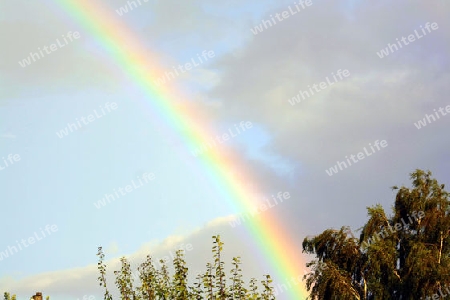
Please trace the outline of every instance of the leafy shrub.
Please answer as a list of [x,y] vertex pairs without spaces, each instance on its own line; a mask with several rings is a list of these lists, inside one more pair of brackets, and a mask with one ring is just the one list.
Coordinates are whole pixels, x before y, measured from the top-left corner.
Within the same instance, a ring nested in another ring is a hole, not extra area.
[[[154,265],[151,257],[149,254],[146,259],[138,268],[140,285],[135,286],[129,262],[125,257],[121,257],[121,270],[113,272],[116,276],[115,283],[120,293],[121,300],[189,300],[193,299],[198,300],[240,300],[244,299],[259,300],[271,300],[275,299],[270,275],[265,275],[265,279],[260,282],[263,286],[263,291],[259,293],[256,279],[252,278],[249,283],[249,288],[246,288],[242,279],[240,257],[234,257],[232,260],[233,269],[229,278],[231,285],[227,286],[227,280],[221,255],[223,248],[223,243],[218,235],[213,237],[213,245],[212,250],[214,263],[207,263],[205,273],[197,276],[196,281],[192,286],[188,286],[188,271],[182,250],[178,250],[173,261],[174,273],[171,279],[165,260],[160,260],[161,267],[158,271]],[[104,263],[104,254],[101,247],[99,247],[97,256],[99,257],[98,268],[100,275],[98,278],[100,285],[104,287],[104,300],[112,300],[112,296],[107,287],[106,280],[106,266]]]

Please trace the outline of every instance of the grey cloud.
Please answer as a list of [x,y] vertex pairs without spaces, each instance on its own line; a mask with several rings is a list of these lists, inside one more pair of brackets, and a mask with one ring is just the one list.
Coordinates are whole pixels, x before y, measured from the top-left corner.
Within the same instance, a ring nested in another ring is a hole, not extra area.
[[[228,54],[212,66],[223,72],[219,82],[208,95],[223,104],[214,111],[225,118],[248,119],[264,126],[273,139],[265,150],[300,165],[296,170],[297,183],[294,187],[297,194],[308,200],[299,202],[291,211],[295,211],[299,218],[289,218],[292,228],[300,228],[300,223],[312,233],[327,227],[345,225],[360,226],[366,217],[365,207],[380,202],[388,209],[394,198],[388,187],[400,183],[408,184],[408,173],[419,167],[432,169],[438,174],[443,172],[440,164],[445,158],[449,143],[446,132],[445,118],[426,128],[427,134],[418,131],[412,124],[437,108],[447,105],[449,69],[447,54],[449,50],[448,28],[449,22],[442,12],[450,10],[449,5],[443,2],[425,3],[417,1],[380,2],[376,4],[358,3],[350,17],[345,15],[335,1],[315,2],[306,10],[283,21],[251,38],[245,48],[237,54]],[[389,147],[331,177],[324,171],[347,155],[354,154],[377,139],[387,139]],[[375,53],[402,36],[406,36],[427,22],[437,22],[440,28],[381,60]],[[287,102],[301,90],[305,91],[309,85],[323,81],[339,69],[349,69],[351,76],[293,106]],[[273,173],[263,180],[269,187],[275,181]],[[281,5],[270,13],[280,12],[286,8]]]

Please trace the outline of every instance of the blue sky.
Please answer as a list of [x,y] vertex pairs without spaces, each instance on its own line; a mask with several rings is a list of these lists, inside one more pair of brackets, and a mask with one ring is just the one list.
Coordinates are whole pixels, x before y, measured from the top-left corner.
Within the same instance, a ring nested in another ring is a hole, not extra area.
[[[4,224],[15,224],[19,215],[23,220],[3,234],[1,249],[16,245],[15,241],[32,236],[48,223],[58,225],[58,231],[45,239],[19,252],[2,261],[2,273],[17,279],[49,271],[83,266],[94,261],[97,246],[119,245],[114,255],[128,255],[136,251],[148,240],[162,240],[174,233],[186,233],[218,217],[232,214],[233,210],[208,183],[204,174],[199,174],[198,167],[191,168],[197,158],[191,157],[191,162],[183,161],[188,155],[180,157],[179,152],[188,150],[179,144],[178,137],[164,135],[167,130],[162,123],[158,128],[149,118],[153,117],[151,112],[145,110],[147,99],[115,69],[113,76],[121,84],[107,88],[93,84],[82,89],[74,89],[76,81],[66,82],[70,87],[70,93],[50,83],[38,88],[33,81],[29,82],[30,89],[24,87],[10,105],[0,108],[3,129],[2,154],[19,153],[22,160],[0,174],[2,182],[9,182],[4,188],[6,201]],[[184,63],[204,49],[196,47],[195,32],[190,32],[190,38],[167,34],[158,41],[148,40],[149,45],[158,42],[162,57],[169,57],[173,62]],[[93,204],[120,187],[124,187],[145,173],[155,173],[155,180],[99,209]],[[117,103],[118,108],[60,139],[56,134],[77,120],[99,111],[107,103]],[[249,151],[255,151],[266,137],[262,130],[255,130],[261,134],[245,134],[227,143],[231,145],[240,145]],[[97,56],[102,56],[102,51],[92,37],[84,36],[77,45],[76,56],[82,55],[86,50]],[[217,57],[238,46],[222,41],[211,45]],[[129,25],[137,29],[153,25],[144,12],[141,19],[133,19],[130,12]],[[52,64],[52,55],[48,56],[28,67],[44,68],[45,63]],[[225,120],[216,125],[219,133],[233,126],[234,122]],[[173,41],[184,42],[184,51],[173,50]],[[186,88],[193,86],[200,90],[204,85],[186,82]],[[41,257],[46,263],[35,263],[37,257]],[[48,249],[58,249],[57,253]]]
[[[292,1],[246,1],[208,2],[150,1],[120,17],[115,11],[127,2],[121,0],[97,1],[104,4],[112,16],[129,26],[147,49],[159,57],[158,65],[170,72],[173,65],[185,64],[204,50],[213,50],[215,56],[200,66],[166,83],[213,121],[204,125],[219,135],[242,121],[251,121],[252,128],[210,151],[231,150],[239,156],[242,169],[252,174],[266,198],[279,191],[288,191],[293,198],[267,212],[282,220],[300,253],[302,239],[328,228],[348,225],[355,229],[361,227],[367,216],[366,207],[380,202],[388,212],[395,196],[388,188],[393,185],[409,185],[408,174],[416,168],[431,169],[439,182],[448,183],[448,128],[450,117],[441,119],[417,131],[413,124],[435,109],[447,105],[449,66],[448,4],[434,0],[432,5],[414,1],[367,3],[360,1],[314,1],[312,6],[256,35],[251,30],[270,15],[286,10]],[[21,159],[0,172],[2,195],[0,253],[21,239],[30,237],[48,224],[58,225],[58,231],[0,262],[0,292],[7,289],[25,299],[38,289],[43,289],[56,299],[75,299],[87,295],[99,295],[95,270],[97,246],[103,245],[114,267],[119,256],[126,255],[138,262],[149,250],[157,256],[165,255],[181,243],[192,243],[194,251],[187,253],[188,262],[196,270],[202,270],[210,253],[211,235],[223,234],[227,256],[240,255],[246,260],[246,276],[258,277],[273,271],[252,242],[243,226],[232,228],[228,224],[238,213],[213,185],[187,147],[145,104],[149,101],[109,58],[94,37],[54,6],[51,0],[36,4],[20,0],[0,3],[0,73],[0,158],[19,153]],[[324,171],[348,155],[377,140],[387,139],[389,147],[331,177]],[[439,29],[381,60],[375,53],[401,36],[410,33],[427,22],[438,22]],[[79,31],[81,38],[22,69],[18,63],[39,47],[50,44],[68,31]],[[350,77],[295,105],[287,101],[311,84],[320,82],[338,69],[350,69]],[[93,203],[145,174],[154,173],[155,179],[98,210]],[[87,117],[103,105],[117,103],[116,109],[62,138],[55,134],[77,119]]]
[[[115,242],[122,246],[120,254],[132,253],[142,244],[143,240],[135,237],[163,239],[177,228],[176,219],[188,227],[200,226],[211,218],[230,213],[230,209],[225,206],[219,207],[215,201],[213,191],[208,191],[194,172],[178,156],[176,152],[148,121],[148,115],[131,101],[123,101],[129,97],[126,92],[108,96],[106,102],[104,93],[91,91],[75,94],[70,97],[65,96],[65,104],[57,97],[40,99],[39,106],[26,112],[21,108],[13,111],[15,118],[25,120],[40,115],[25,132],[14,139],[3,140],[5,153],[20,153],[21,160],[1,174],[3,181],[12,181],[5,187],[7,199],[14,199],[6,210],[9,222],[13,223],[17,216],[36,216],[35,226],[43,226],[49,223],[58,225],[60,234],[33,249],[36,256],[48,256],[47,247],[61,249],[61,256],[51,254],[52,261],[44,265],[33,265],[35,257],[18,254],[3,264],[10,267],[10,272],[23,272],[22,276],[63,267],[68,267],[92,260],[92,255],[98,245],[108,245]],[[93,204],[115,189],[124,186],[146,173],[155,173],[155,180],[99,210]],[[118,108],[62,138],[57,137],[56,132],[83,116],[87,116],[107,102],[117,102]],[[19,236],[26,237],[34,232],[26,222],[20,222],[17,230],[7,232],[4,240],[13,242]],[[75,245],[84,245],[77,250],[77,257],[69,261],[63,253],[71,253]],[[162,224],[151,236],[147,233],[158,224]],[[43,170],[49,176],[42,176]],[[176,175],[171,171],[177,169]],[[178,188],[167,188],[173,185]]]

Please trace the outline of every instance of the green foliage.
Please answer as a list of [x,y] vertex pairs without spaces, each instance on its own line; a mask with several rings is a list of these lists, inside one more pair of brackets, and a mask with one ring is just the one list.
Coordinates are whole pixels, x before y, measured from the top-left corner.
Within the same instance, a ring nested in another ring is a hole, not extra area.
[[[4,300],[17,300],[17,296],[14,294],[15,295],[10,295],[10,293],[8,292],[4,292]],[[46,296],[46,300],[50,300],[50,297],[48,296]],[[32,299],[32,298],[33,297],[29,298]]]
[[133,289],[133,279],[131,275],[131,271],[130,264],[123,256],[120,260],[121,260],[121,270],[119,271],[113,271],[116,276],[116,285],[120,291],[121,297],[122,300],[130,300],[135,299],[135,293]]
[[184,266],[186,265],[186,264],[183,258],[183,251],[181,250],[177,250],[176,255],[173,262],[175,270],[173,285],[175,288],[174,293],[175,291],[175,298],[173,299],[180,299],[180,300],[188,298],[189,294],[187,283],[187,274],[188,268]]
[[272,281],[273,282],[270,276],[271,275],[265,275],[265,279],[260,283],[263,285],[264,289],[261,296],[263,300],[275,300],[273,288],[271,285]]
[[315,255],[317,259],[308,263],[306,267],[311,267],[312,271],[304,277],[311,299],[363,299],[368,300],[377,299],[417,299],[429,297],[440,289],[450,285],[450,207],[449,194],[436,180],[431,178],[431,172],[417,170],[410,174],[413,188],[393,186],[392,190],[397,190],[392,217],[387,217],[381,205],[367,207],[369,219],[361,229],[360,239],[355,238],[348,227],[343,227],[339,230],[328,229],[317,236],[303,239],[303,252]]
[[[214,263],[207,263],[205,273],[197,276],[196,281],[193,286],[188,286],[188,269],[185,262],[183,250],[177,250],[175,258],[173,259],[174,273],[171,278],[165,261],[161,260],[161,267],[158,271],[154,266],[150,255],[138,268],[140,285],[136,287],[134,284],[134,278],[131,271],[130,264],[125,257],[121,257],[121,270],[114,272],[116,279],[116,285],[120,293],[121,300],[175,300],[240,300],[244,299],[265,300],[273,300],[275,299],[270,275],[265,275],[265,279],[261,281],[263,288],[262,294],[258,292],[258,288],[256,283],[256,279],[251,278],[249,289],[245,288],[240,268],[241,262],[239,257],[233,258],[232,263],[233,267],[230,279],[231,285],[227,287],[227,281],[224,263],[222,259],[223,243],[219,236],[213,236],[213,245],[212,250]],[[97,256],[99,257],[98,267],[100,274],[98,278],[100,285],[105,288],[104,297],[105,300],[112,300],[111,295],[106,285],[106,266],[104,263],[104,254],[101,247],[99,247]]]
[[157,276],[157,272],[153,265],[152,261],[151,256],[148,255],[145,262],[144,262],[138,267],[139,277],[142,284],[137,290],[137,294],[142,296],[143,299],[147,299],[152,300],[156,299],[157,292],[158,286],[156,283]]
[[217,293],[215,299],[220,300],[224,300],[226,299],[225,290],[225,281],[224,262],[221,261],[221,253],[223,249],[223,242],[220,241],[220,236],[213,236],[214,241],[213,242],[213,249],[212,249],[214,260],[214,267],[216,271],[215,277],[216,279],[216,288],[218,292]]
[[6,292],[4,294],[4,300],[16,300],[17,298],[15,294],[11,296],[10,293]]
[[100,276],[98,277],[99,285],[104,287],[105,289],[104,300],[112,300],[112,297],[109,292],[107,288],[106,279],[106,266],[103,262],[104,258],[104,254],[102,250],[102,247],[100,247],[99,246],[97,255],[99,258],[98,267],[97,267],[100,273]]
[[245,299],[245,297],[248,291],[244,286],[244,282],[242,279],[242,269],[240,268],[241,262],[239,257],[234,257],[232,263],[234,267],[231,271],[232,273],[232,277],[230,278],[232,283],[229,294],[228,299],[237,299],[241,300]]

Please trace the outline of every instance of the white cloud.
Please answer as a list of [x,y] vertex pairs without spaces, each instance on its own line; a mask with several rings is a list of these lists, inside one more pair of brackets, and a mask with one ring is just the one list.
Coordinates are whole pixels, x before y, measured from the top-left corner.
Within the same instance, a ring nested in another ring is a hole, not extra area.
[[[226,268],[231,268],[231,258],[235,256],[242,256],[244,280],[248,280],[252,276],[259,280],[263,278],[264,271],[253,253],[246,251],[243,245],[249,243],[243,240],[243,232],[231,227],[229,223],[235,216],[216,218],[204,226],[195,230],[186,236],[170,236],[162,241],[152,241],[144,245],[136,252],[127,256],[135,272],[137,265],[144,261],[147,255],[151,254],[156,266],[160,265],[155,261],[165,257],[169,258],[170,264],[177,248],[184,248],[191,281],[195,275],[206,270],[206,263],[213,261],[211,249],[213,244],[211,236],[219,234],[224,244],[223,257]],[[68,299],[82,298],[83,295],[94,295],[100,300],[103,291],[97,280],[98,274],[97,265],[94,261],[91,265],[67,270],[62,270],[43,273],[20,279],[13,279],[10,275],[0,279],[0,290],[14,293],[21,297],[31,296],[34,291],[41,291],[55,299],[61,298]],[[111,259],[111,252],[118,246],[113,244],[108,249],[106,255],[107,281],[110,291],[115,293],[114,283],[113,270],[120,270],[120,262],[118,257]]]

